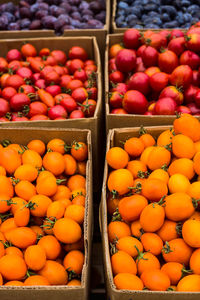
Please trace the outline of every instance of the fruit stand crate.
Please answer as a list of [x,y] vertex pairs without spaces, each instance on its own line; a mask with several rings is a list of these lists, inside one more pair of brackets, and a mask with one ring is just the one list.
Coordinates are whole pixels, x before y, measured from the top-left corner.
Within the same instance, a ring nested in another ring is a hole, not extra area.
[[108,130],[114,128],[133,127],[142,126],[140,125],[148,126],[165,125],[171,125],[176,117],[175,115],[155,115],[151,116],[147,115],[129,114],[120,115],[118,114],[111,114],[110,112],[109,101],[109,75],[108,71],[109,53],[109,48],[113,45],[117,43],[121,43],[123,38],[123,33],[119,33],[115,34],[111,34],[107,35],[106,47],[105,60],[105,100],[106,122],[106,128],[108,133]]
[[[109,34],[110,28],[110,0],[105,0],[106,10],[105,26],[101,29],[65,29],[62,36],[67,37],[91,36],[95,36],[97,40],[99,47],[102,59],[104,59],[105,50],[106,36],[108,32]],[[39,30],[29,30],[3,31],[5,30],[0,31],[0,39],[7,39],[9,35],[9,39],[33,38],[42,37],[56,37],[55,32],[53,29],[41,29]],[[0,4],[11,2],[8,0],[0,0]],[[17,0],[11,1],[15,4],[17,4],[21,1]],[[90,0],[86,2],[91,2]]]
[[[118,0],[113,0],[111,11],[112,12],[111,21],[111,32],[114,33],[124,33],[127,29],[131,28],[130,26],[129,28],[127,27],[123,28],[117,27],[115,20],[116,20],[117,4]],[[155,32],[157,32],[161,30],[162,29],[168,30],[170,31],[174,29],[177,29],[186,30],[186,29],[175,27],[177,28],[173,27],[175,28],[165,28],[151,29],[153,28],[149,29]],[[144,31],[148,29],[147,27],[145,28],[144,26],[144,29],[139,29],[140,31]],[[134,27],[134,26],[132,27],[133,29]],[[135,7],[137,7],[136,5]]]
[[81,299],[88,300],[89,290],[91,258],[92,232],[93,228],[93,215],[92,183],[92,157],[91,134],[90,130],[70,129],[46,128],[23,128],[17,127],[15,128],[0,128],[0,141],[7,139],[13,142],[13,143],[26,144],[33,139],[40,139],[47,144],[51,139],[56,138],[62,139],[69,144],[74,140],[82,141],[88,145],[88,159],[86,167],[86,201],[84,223],[84,238],[85,260],[82,273],[81,287],[53,286],[30,287],[20,286],[0,286],[0,296],[2,300],[12,299],[10,298],[27,300],[38,299],[45,299],[43,300],[52,299],[58,300],[67,299]]
[[[19,127],[47,127],[68,128],[72,128],[87,129],[91,130],[92,134],[93,156],[93,160],[94,174],[98,174],[99,166],[101,166],[100,158],[102,155],[102,151],[100,151],[99,143],[100,143],[103,132],[101,129],[102,119],[102,98],[101,71],[101,67],[99,49],[95,37],[79,37],[77,40],[77,37],[56,37],[54,38],[39,38],[27,39],[5,40],[1,40],[1,56],[5,57],[7,52],[12,49],[16,49],[20,50],[21,46],[26,42],[30,43],[36,47],[37,51],[43,48],[48,48],[52,51],[58,49],[68,52],[71,47],[75,46],[79,46],[84,48],[88,54],[91,59],[94,59],[97,65],[97,86],[98,90],[97,99],[97,104],[95,112],[93,117],[89,118],[75,119],[58,120],[54,121],[50,120],[40,121],[26,121],[18,122],[17,125]],[[16,127],[16,122],[7,122],[5,123],[0,123],[0,127]],[[94,182],[95,188],[97,188],[98,180],[97,176],[94,176]]]
[[[102,236],[103,250],[104,267],[107,292],[107,297],[111,300],[157,300],[161,299],[166,300],[186,300],[184,299],[197,300],[200,296],[200,292],[179,292],[167,291],[163,292],[159,291],[150,291],[142,290],[144,291],[124,290],[117,290],[114,284],[113,279],[110,256],[108,236],[107,226],[108,222],[107,213],[107,187],[108,169],[108,165],[105,160],[104,179],[102,189],[102,198],[100,208],[100,227]],[[108,135],[107,142],[107,151],[112,147],[116,146],[121,148],[121,143],[129,138],[134,137],[138,137],[140,128],[136,127],[137,128],[132,128],[114,129],[110,130]],[[172,128],[169,126],[155,126],[153,127],[145,127],[148,133],[157,138],[162,131]]]

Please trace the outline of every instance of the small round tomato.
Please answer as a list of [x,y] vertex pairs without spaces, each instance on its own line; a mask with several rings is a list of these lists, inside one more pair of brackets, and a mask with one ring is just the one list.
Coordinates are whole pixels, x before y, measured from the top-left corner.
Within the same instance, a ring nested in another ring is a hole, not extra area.
[[17,94],[13,96],[10,100],[10,107],[15,111],[21,111],[24,107],[25,105],[29,105],[30,103],[31,102],[29,97],[23,93],[17,93]]
[[22,62],[17,60],[15,60],[11,61],[8,65],[8,69],[13,71],[14,72],[18,70],[18,69],[22,67]]
[[83,82],[87,80],[87,78],[88,78],[86,73],[85,70],[81,69],[79,69],[75,71],[74,74],[74,79],[77,79],[82,81]]
[[49,120],[49,117],[45,115],[39,114],[38,115],[34,115],[34,116],[30,118],[30,121],[38,121]]
[[2,72],[6,71],[8,67],[8,63],[5,58],[1,57],[0,58],[0,72]]
[[18,91],[18,93],[23,93],[27,95],[30,94],[35,93],[35,90],[33,86],[29,85],[24,85],[20,86],[20,87]]
[[187,65],[181,65],[174,69],[174,70],[170,76],[170,83],[175,86],[186,88],[191,83],[193,75],[192,69]]
[[71,60],[69,65],[68,66],[69,72],[72,74],[76,71],[80,69],[83,69],[84,67],[84,62],[82,60],[78,59],[74,59],[72,60]]
[[169,78],[169,75],[163,72],[159,72],[157,73],[156,73],[150,77],[150,83],[151,87],[154,91],[158,91],[158,92],[162,90],[167,86]]
[[56,59],[52,56],[50,55],[46,57],[44,58],[46,59],[43,59],[44,64],[47,66],[55,66],[57,63]]
[[124,96],[122,95],[118,92],[112,92],[111,94],[110,92],[109,98],[109,102],[111,107],[114,108],[120,108],[122,107],[122,103],[123,99]]
[[128,113],[125,109],[121,108],[114,108],[116,109],[112,109],[110,113],[113,114],[128,114]]
[[16,94],[17,94],[16,88],[15,90],[13,87],[5,87],[2,91],[2,97],[7,100],[10,100],[12,97],[13,96]]
[[53,50],[51,53],[51,54],[56,60],[57,64],[61,64],[64,65],[67,59],[67,57],[64,51],[60,50]]
[[180,57],[180,64],[185,65],[187,65],[191,67],[191,69],[195,70],[198,69],[198,68],[200,64],[200,59],[199,54],[198,56],[195,52],[188,50],[184,52],[183,52]]
[[77,109],[77,110],[72,111],[70,115],[69,114],[69,119],[74,119],[85,118],[85,117],[84,113],[80,110]]
[[46,91],[52,95],[54,97],[59,94],[61,93],[61,87],[58,85],[51,85],[47,87],[46,90]]
[[35,57],[37,55],[37,51],[35,47],[31,44],[29,43],[24,44],[21,48],[21,52],[24,58],[25,57]]
[[109,58],[115,58],[119,51],[125,48],[120,44],[118,43],[119,44],[114,44],[110,47],[109,52]]
[[164,98],[168,97],[174,99],[176,101],[177,105],[181,105],[183,103],[184,97],[181,89],[178,88],[174,86],[168,86],[164,88],[159,96],[159,98]]
[[64,97],[60,100],[59,104],[63,106],[67,111],[69,113],[70,113],[75,110],[76,110],[78,106],[76,101],[69,95],[67,96],[69,97]]
[[56,84],[59,83],[60,79],[60,77],[57,72],[53,70],[54,71],[52,71],[45,75],[45,80],[47,84],[51,84],[52,83]]
[[43,57],[44,56],[48,56],[50,53],[50,49],[48,48],[42,48],[39,53],[39,56]]
[[91,99],[88,99],[86,100],[82,103],[81,108],[84,113],[86,117],[93,117],[95,112],[96,106],[96,101]]
[[29,68],[25,67],[22,67],[18,69],[16,73],[17,74],[23,78],[31,79],[33,74],[31,70]]
[[60,82],[60,86],[66,88],[67,88],[68,83],[74,79],[70,76],[72,75],[63,75],[62,77],[61,75]]
[[119,83],[124,81],[124,76],[122,72],[118,71],[113,71],[115,72],[110,73],[109,78],[110,81],[114,83]]
[[130,90],[125,93],[122,104],[124,109],[129,113],[134,114],[143,114],[146,112],[148,105],[147,99],[146,98],[143,94],[136,90]]
[[90,88],[86,88],[86,90],[88,94],[88,96],[90,99],[97,100],[97,88],[96,87],[92,87]]
[[74,89],[71,95],[73,99],[77,102],[81,103],[87,99],[88,98],[88,94],[86,89],[82,87]]
[[[70,81],[69,81],[67,85],[67,89],[70,89],[72,91],[78,88],[83,87],[83,82],[79,80],[74,79]],[[66,74],[65,76],[67,76]]]
[[6,57],[7,61],[10,62],[14,60],[21,60],[21,54],[19,50],[15,49],[12,49],[8,51]]
[[150,89],[150,85],[149,76],[144,73],[140,72],[136,72],[129,78],[128,83],[128,89],[131,90],[137,90],[146,95],[149,93]]
[[10,106],[8,102],[9,101],[4,100],[6,99],[0,98],[0,117],[2,117],[6,115],[6,112],[7,114],[10,110]]
[[6,85],[7,87],[9,86],[15,88],[17,91],[19,87],[25,83],[23,78],[20,76],[16,74],[17,75],[12,75],[8,77],[6,81]]
[[185,38],[183,37],[178,37],[180,38],[175,38],[170,41],[168,45],[168,50],[170,50],[176,54],[178,56],[184,52],[186,48],[185,43]]
[[173,52],[169,50],[165,50],[165,51],[159,54],[158,59],[158,66],[161,70],[162,71],[169,74],[178,66],[178,59],[177,55]]
[[73,46],[69,51],[69,55],[68,53],[69,59],[80,59],[84,61],[85,61],[89,58],[88,57],[87,53],[84,48],[77,46]]
[[29,108],[28,117],[31,118],[36,115],[47,115],[48,108],[47,105],[39,101],[36,101],[32,102],[29,106]]
[[156,66],[157,64],[158,58],[158,54],[159,54],[157,50],[154,48],[150,46],[146,47],[142,53],[142,59],[145,66],[146,67]]
[[52,107],[48,110],[48,117],[53,120],[55,120],[57,118],[64,118],[66,119],[68,115],[66,109],[61,105],[56,105]]

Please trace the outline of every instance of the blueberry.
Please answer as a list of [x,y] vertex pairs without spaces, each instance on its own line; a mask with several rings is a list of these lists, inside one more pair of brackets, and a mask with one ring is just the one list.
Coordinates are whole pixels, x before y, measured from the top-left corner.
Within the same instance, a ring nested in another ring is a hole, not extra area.
[[153,17],[157,17],[158,15],[158,13],[153,11],[150,11],[148,14],[148,16]]
[[145,27],[151,29],[155,29],[159,28],[159,26],[155,24],[149,23],[148,24],[147,23]]
[[192,16],[188,13],[186,13],[182,16],[184,16],[184,20],[186,24],[187,23],[191,21],[192,20]]
[[125,2],[120,1],[118,4],[118,8],[121,9],[125,9],[129,7],[129,5]]
[[144,6],[144,10],[148,12],[149,11],[157,11],[158,9],[157,5],[153,4],[148,4]]
[[139,29],[143,29],[143,26],[139,24],[137,24],[136,23],[135,28]]
[[117,16],[125,15],[124,14],[125,11],[123,10],[118,10],[117,12]]
[[199,20],[199,18],[193,18],[192,20],[192,24],[190,25],[197,23]]
[[148,16],[149,15],[143,14],[141,20],[144,21]]
[[176,19],[180,25],[184,24],[185,20],[184,22],[184,16],[182,12],[178,12],[177,17],[176,15]]
[[165,13],[165,12],[169,14],[171,17],[175,17],[177,13],[177,9],[176,11],[175,7],[166,5],[165,6],[161,6],[160,9],[161,13]]
[[15,21],[15,17],[13,16],[14,15],[8,12],[4,12],[3,15],[5,15],[7,18],[9,23],[11,23]]
[[[150,2],[147,0],[142,0],[141,3],[142,5],[146,5]],[[136,4],[136,3],[135,2],[135,4]]]
[[128,14],[135,14],[139,19],[141,16],[141,9],[140,9],[137,7],[130,7],[124,11]]
[[161,26],[162,24],[162,22],[160,18],[156,17],[155,16],[152,20],[152,23],[156,25]]
[[130,14],[126,19],[127,22],[129,22],[133,20],[138,20],[137,16],[133,14]]
[[169,16],[167,13],[163,13],[165,14],[161,15],[162,21],[165,22],[169,22],[170,21],[170,17]]
[[189,23],[185,23],[185,24],[180,27],[182,28],[189,28],[191,24]]
[[177,28],[179,24],[178,23],[177,21],[170,21],[172,22],[167,22],[163,24],[163,28]]
[[181,3],[181,5],[186,7],[190,6],[190,1],[188,0],[182,0]]

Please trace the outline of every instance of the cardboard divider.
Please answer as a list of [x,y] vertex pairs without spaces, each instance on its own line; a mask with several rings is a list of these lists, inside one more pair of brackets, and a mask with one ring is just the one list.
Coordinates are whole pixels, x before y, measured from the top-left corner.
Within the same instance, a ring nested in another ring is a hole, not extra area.
[[[113,0],[111,11],[112,12],[111,21],[111,29],[112,33],[123,33],[128,29],[129,29],[128,27],[124,28],[121,28],[117,27],[115,20],[116,19],[117,5],[118,0]],[[158,32],[163,29],[163,30],[167,30],[171,31],[176,28],[159,28],[157,29],[150,29],[151,31]],[[148,30],[148,28],[143,28],[145,29],[138,29],[142,32],[146,30]],[[179,29],[183,31],[186,31],[186,29],[181,28],[177,28],[175,29]]]
[[[107,227],[108,223],[107,212],[107,187],[108,169],[108,165],[105,160],[104,177],[102,189],[102,196],[100,208],[101,227],[101,231],[103,247],[103,255],[104,263],[105,277],[107,292],[107,296],[109,300],[167,300],[184,300],[188,299],[192,300],[196,300],[200,298],[200,293],[196,292],[176,292],[168,291],[164,292],[158,291],[141,291],[121,290],[117,290],[114,284],[110,256],[109,245]],[[106,153],[112,146],[121,146],[121,142],[131,137],[139,137],[139,127],[132,128],[114,129],[110,130],[107,139],[107,146]],[[172,127],[168,126],[162,126],[158,127],[145,127],[148,133],[149,133],[156,137],[163,131]]]
[[82,273],[81,287],[53,286],[32,287],[18,286],[0,286],[0,296],[1,300],[15,299],[23,299],[36,300],[43,299],[47,300],[51,298],[53,300],[62,300],[65,298],[74,300],[79,299],[88,300],[90,275],[91,257],[92,234],[93,222],[93,209],[92,178],[92,155],[91,134],[90,130],[67,129],[51,128],[23,128],[18,127],[14,128],[0,128],[0,141],[7,139],[14,143],[26,144],[33,139],[40,139],[45,143],[54,138],[59,138],[64,140],[68,145],[74,140],[85,142],[88,146],[88,159],[86,167],[86,199],[84,225],[84,240],[85,260]]
[[110,113],[109,98],[109,75],[108,71],[109,53],[109,48],[113,45],[117,43],[122,43],[123,33],[119,33],[117,34],[111,34],[107,35],[106,47],[105,60],[105,75],[104,73],[105,81],[105,100],[106,122],[106,126],[107,134],[109,129],[115,128],[134,127],[143,125],[146,126],[168,125],[172,124],[176,117],[175,115],[156,115],[150,116],[134,114],[128,114],[124,115],[112,114]]
[[68,52],[72,46],[79,46],[84,47],[88,54],[91,59],[94,59],[97,65],[97,87],[98,89],[97,106],[93,117],[89,118],[80,119],[52,120],[38,121],[34,121],[12,122],[0,123],[0,128],[3,127],[46,127],[71,128],[87,129],[91,130],[92,134],[93,155],[94,165],[94,189],[97,190],[100,185],[98,182],[98,172],[99,166],[102,162],[100,161],[99,156],[101,156],[101,153],[99,145],[100,141],[99,136],[101,131],[102,117],[102,79],[100,57],[99,51],[96,39],[95,37],[79,37],[77,40],[77,37],[57,37],[53,38],[41,38],[6,40],[1,40],[1,56],[5,57],[8,51],[13,48],[20,49],[24,42],[29,42],[35,46],[37,50],[48,47],[50,50],[54,50],[58,49],[63,51]]

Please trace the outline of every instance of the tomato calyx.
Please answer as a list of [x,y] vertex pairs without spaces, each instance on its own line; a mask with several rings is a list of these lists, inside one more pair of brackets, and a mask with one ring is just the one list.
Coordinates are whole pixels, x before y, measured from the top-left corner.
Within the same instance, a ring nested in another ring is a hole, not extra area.
[[122,219],[122,218],[119,212],[118,208],[116,208],[116,209],[112,216],[112,222],[117,221],[121,221]]
[[57,218],[55,217],[48,217],[50,218],[46,217],[44,221],[45,222],[48,224],[44,224],[39,227],[44,228],[47,230],[51,230],[54,226],[54,225],[57,220]]
[[194,273],[193,272],[193,270],[189,269],[187,270],[184,265],[183,263],[183,268],[181,269],[182,275],[181,274],[181,279],[186,276],[186,275]]
[[136,248],[136,249],[138,253],[137,258],[136,256],[137,265],[138,263],[141,259],[146,260],[148,260],[148,258],[145,258],[144,255],[150,251],[148,251],[144,252],[140,251],[136,245],[133,246]]
[[10,242],[12,241],[8,241],[4,242],[1,240],[0,242],[5,246],[3,247],[8,248],[13,246],[14,245]]
[[57,179],[56,182],[57,185],[59,185],[66,181],[68,179]]
[[128,189],[132,190],[130,191],[137,194],[141,193],[142,189],[142,184],[141,183],[137,183],[135,187],[128,187]]
[[200,199],[192,198],[192,203],[195,209],[198,207],[198,202],[199,204]]
[[165,195],[160,199],[161,200],[157,202],[153,202],[153,204],[157,204],[163,207],[165,206],[165,201],[166,195]]
[[147,133],[147,130],[142,126],[144,125],[141,125],[139,131],[139,136],[141,136]]
[[8,68],[8,74],[10,75],[14,75],[14,69],[12,68]]
[[185,37],[185,41],[187,42],[191,40],[191,37],[187,35]]
[[78,274],[73,270],[68,270],[71,269],[70,267],[66,269],[66,270],[68,274],[68,278],[70,282],[72,279],[80,279],[80,275]]
[[2,141],[1,144],[3,147],[6,147],[10,145],[11,143],[11,141],[6,139]]
[[61,91],[62,93],[71,94],[71,89],[68,89],[64,87],[61,87]]
[[160,50],[161,53],[163,53],[167,51],[167,49],[163,47],[161,47]]
[[31,209],[29,210],[34,210],[36,205],[37,207],[38,205],[38,204],[34,202],[30,201],[27,203],[27,204],[22,207],[22,208],[26,208],[24,207]]
[[33,271],[29,269],[28,268],[25,278],[27,278],[31,276],[35,275],[37,274]]
[[161,165],[161,169],[167,172],[168,170],[168,168],[166,164],[165,163],[162,167]]
[[[6,220],[12,216],[12,214],[10,213],[7,214],[7,213],[3,214],[0,214],[0,218],[2,222]],[[1,239],[0,242],[2,242]]]
[[176,290],[172,287],[170,287],[165,291],[174,291]]
[[37,93],[30,93],[26,95],[30,98],[31,102],[38,100],[39,98]]
[[164,247],[163,245],[162,251],[166,254],[171,253],[169,252],[173,252],[170,247],[169,243],[166,241]]
[[12,177],[10,177],[12,181],[12,185],[14,186],[20,182],[20,180],[16,178]]
[[138,171],[137,175],[139,179],[140,178],[148,178],[148,177],[150,173],[147,171],[143,172],[145,171]]
[[183,226],[182,222],[178,222],[175,229],[176,229],[177,234],[180,236],[182,236],[182,226]]
[[35,243],[38,243],[43,236],[42,234],[38,234],[37,232],[37,242]]
[[171,152],[172,150],[172,142],[164,146],[164,148]]

